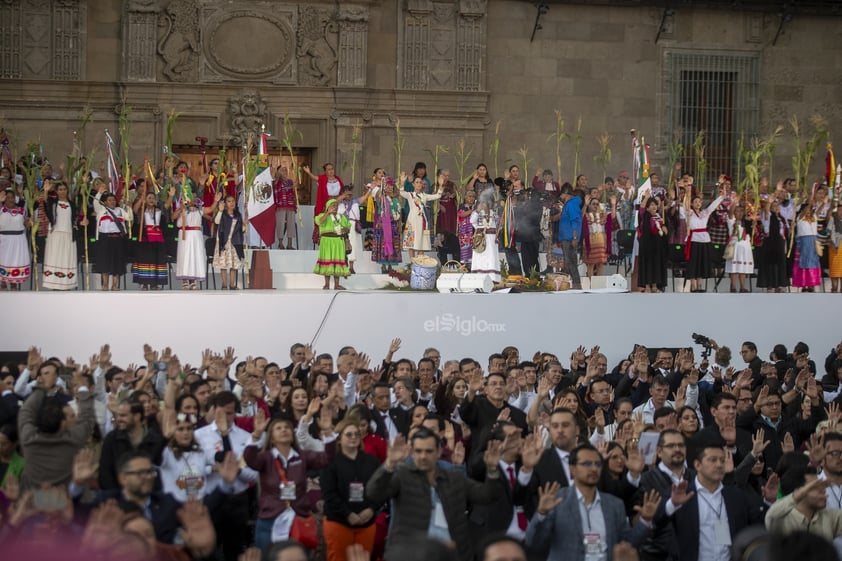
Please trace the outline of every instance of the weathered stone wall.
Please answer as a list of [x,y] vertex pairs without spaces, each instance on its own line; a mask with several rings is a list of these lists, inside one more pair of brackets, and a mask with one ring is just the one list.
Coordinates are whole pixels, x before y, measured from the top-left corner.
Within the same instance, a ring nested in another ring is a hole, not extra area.
[[[102,128],[117,129],[117,110],[122,98],[132,106],[131,159],[160,158],[167,112],[181,111],[174,142],[194,145],[196,136],[206,136],[211,144],[238,145],[245,131],[256,131],[262,121],[278,140],[286,113],[303,136],[296,144],[313,150],[314,163],[337,161],[339,173],[349,179],[355,125],[359,127],[356,183],[380,165],[396,174],[395,127],[399,121],[405,143],[400,166],[408,170],[417,159],[432,165],[431,152],[437,144],[450,147],[450,155],[440,155],[440,166],[456,169],[453,153],[462,138],[469,170],[482,160],[492,166],[489,152],[497,122],[501,122],[499,164],[521,163],[520,148],[527,147],[531,168],[556,167],[555,144],[546,140],[555,130],[555,108],[564,114],[568,133],[582,115],[580,162],[584,173],[597,177],[595,137],[605,131],[612,136],[612,172],[629,165],[628,130],[635,127],[646,135],[656,164],[665,156],[664,77],[666,52],[677,49],[760,53],[760,133],[797,115],[802,121],[818,112],[829,121],[831,133],[842,129],[842,80],[836,69],[842,67],[842,28],[839,18],[795,17],[772,46],[779,22],[776,16],[680,7],[668,18],[656,45],[662,12],[653,8],[553,4],[530,43],[536,12],[532,2],[508,0],[355,0],[351,2],[254,0],[12,0],[0,3],[0,34],[10,39],[0,45],[0,118],[19,146],[39,138],[55,161],[69,150],[81,110],[91,107],[94,120],[87,128],[86,148],[101,144]],[[779,142],[775,170],[788,169],[792,148],[788,136]],[[563,177],[572,175],[573,146],[563,144]],[[44,38],[57,33],[67,39],[50,43]],[[812,171],[821,169],[820,154]]]

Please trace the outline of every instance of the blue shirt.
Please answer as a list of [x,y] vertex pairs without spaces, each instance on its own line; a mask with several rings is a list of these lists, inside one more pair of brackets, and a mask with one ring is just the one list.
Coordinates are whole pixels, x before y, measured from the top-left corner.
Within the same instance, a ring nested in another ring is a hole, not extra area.
[[575,238],[579,240],[582,228],[582,215],[581,208],[582,200],[578,197],[574,196],[565,203],[562,209],[559,220],[559,230],[558,241],[570,241]]

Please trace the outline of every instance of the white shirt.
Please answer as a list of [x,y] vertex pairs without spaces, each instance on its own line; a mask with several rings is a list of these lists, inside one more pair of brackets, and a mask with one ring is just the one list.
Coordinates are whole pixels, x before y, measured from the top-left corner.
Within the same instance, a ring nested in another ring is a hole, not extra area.
[[683,470],[682,471],[682,476],[676,476],[674,472],[667,467],[663,462],[658,462],[658,469],[669,477],[673,485],[678,485],[683,479],[684,470],[686,470],[686,462]]
[[[224,450],[222,435],[214,421],[209,425],[195,431],[195,438],[206,455],[208,462],[214,465],[216,453]],[[242,460],[243,453],[247,445],[251,443],[251,434],[233,424],[228,436],[231,444],[231,450],[236,456],[238,463]],[[246,466],[241,469],[240,473],[232,484],[233,491],[236,495],[246,490],[250,484],[258,481],[259,473]],[[222,482],[222,478],[216,473],[212,473],[208,476],[206,493],[210,495]]]
[[691,242],[711,242],[710,236],[706,230],[709,217],[712,212],[718,208],[725,197],[720,196],[697,214],[694,210],[690,212],[687,220],[688,230],[699,230],[704,229],[704,232],[695,232],[691,234]]
[[[826,490],[826,496],[827,500],[825,509],[829,510],[842,510],[842,484],[836,485],[830,484]],[[823,469],[818,475],[818,479],[825,480],[827,479],[827,475]]]
[[[513,506],[512,515],[509,526],[506,531],[506,535],[522,541],[525,537],[525,531],[521,530],[518,524],[518,511],[523,512],[521,507]],[[520,484],[520,476],[517,467],[514,463],[510,464],[502,460],[500,460],[499,464],[502,476],[504,479],[507,485],[511,486],[509,471],[510,467],[512,470],[515,478],[516,484]],[[516,489],[512,489],[512,493],[514,493]]]
[[[642,413],[644,423],[649,424],[654,423],[653,417],[656,409],[652,397],[646,402],[633,410],[633,414]],[[674,402],[669,400],[665,400],[663,407],[675,408]]]
[[394,441],[400,433],[392,420],[388,411],[383,412],[376,410],[373,412],[381,417],[387,429],[389,442]]
[[602,552],[606,552],[608,548],[605,520],[601,505],[601,494],[597,491],[593,501],[589,506],[585,502],[585,498],[578,488],[576,488],[576,494],[582,526],[583,534],[598,534]]
[[552,447],[557,454],[560,460],[566,476],[568,483],[572,485],[572,481],[573,481],[570,470],[569,459],[570,453],[566,451],[560,449],[556,447]]
[[[722,493],[723,485],[720,483],[717,489],[712,493],[703,487],[697,477],[695,481],[695,485],[699,515],[699,550],[698,561],[730,561],[731,544],[727,510]],[[724,531],[728,533],[728,544],[718,543],[715,537],[715,529],[717,524],[724,527]],[[672,516],[678,509],[670,498],[665,506],[666,516]]]

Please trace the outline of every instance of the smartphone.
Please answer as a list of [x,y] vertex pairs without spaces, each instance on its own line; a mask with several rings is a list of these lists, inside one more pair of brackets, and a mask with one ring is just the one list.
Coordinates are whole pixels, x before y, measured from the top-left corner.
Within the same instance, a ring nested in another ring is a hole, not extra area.
[[33,503],[36,510],[43,512],[50,512],[61,511],[65,509],[67,505],[67,495],[62,489],[56,488],[49,488],[47,489],[37,489],[33,491]]
[[155,367],[157,371],[162,372],[166,372],[168,368],[168,366],[167,362],[163,361],[159,361],[155,363]]

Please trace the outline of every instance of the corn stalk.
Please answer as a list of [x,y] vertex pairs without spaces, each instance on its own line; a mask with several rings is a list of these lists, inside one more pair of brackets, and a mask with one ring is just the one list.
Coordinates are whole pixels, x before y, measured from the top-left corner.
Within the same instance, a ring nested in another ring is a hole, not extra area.
[[405,145],[405,140],[400,127],[400,119],[396,118],[394,126],[395,130],[394,150],[396,159],[395,177],[399,176],[402,170],[402,155]]
[[578,118],[575,134],[573,137],[575,153],[574,154],[574,166],[573,183],[575,184],[579,174],[580,166],[580,149],[582,138],[581,130],[582,126],[582,118],[580,114]]
[[804,190],[805,197],[810,193],[807,186],[808,181],[810,165],[817,149],[824,144],[829,136],[825,119],[819,115],[815,115],[809,119],[813,129],[811,136],[801,145],[801,131],[797,116],[793,116],[790,122],[791,128],[793,129],[794,143],[796,152],[792,159],[793,165],[793,169],[797,182],[797,189],[799,194]]
[[[298,187],[301,183],[301,178],[300,174],[301,170],[298,169],[297,160],[294,150],[294,143],[296,138],[303,143],[303,133],[299,130],[294,128],[289,118],[289,114],[285,114],[283,128],[284,134],[283,143],[290,154],[292,165],[292,170],[296,177],[296,181],[293,190],[295,194],[296,204],[296,210],[299,222],[299,225],[303,226],[303,220],[300,209],[300,205],[298,195]],[[252,179],[256,176],[252,174]],[[356,157],[356,152],[353,153]]]
[[521,177],[523,181],[528,180],[522,178],[529,178],[528,167],[532,163],[532,159],[528,158],[528,149],[526,146],[522,146],[517,152],[521,159],[521,168],[522,172]]
[[[599,148],[599,153],[593,157],[594,163],[600,166],[601,174],[600,183],[604,182],[607,175],[607,170],[612,158],[612,152],[610,146],[610,142],[611,138],[606,131],[596,137]],[[603,189],[603,202],[605,202],[606,193]]]
[[563,181],[562,169],[561,149],[562,143],[571,139],[570,134],[565,132],[565,120],[559,109],[554,110],[556,121],[556,129],[554,133],[548,136],[547,142],[554,140],[555,142],[555,150],[557,170],[559,181]]
[[700,195],[704,196],[705,180],[705,175],[707,164],[704,155],[706,146],[704,145],[705,130],[699,130],[695,138],[693,145],[694,153],[696,157],[696,184],[698,185]]
[[738,195],[742,195],[744,188],[744,182],[742,177],[743,167],[748,161],[749,153],[748,155],[749,150],[746,146],[744,133],[741,133],[737,141],[737,165],[735,175],[735,182],[734,184],[737,188]]
[[[673,139],[668,143],[667,148],[670,164],[670,175],[668,185],[668,189],[674,188],[674,181],[680,178],[675,178],[675,169],[677,162],[679,162],[684,153],[685,149],[684,145],[680,142],[683,132],[680,128],[673,131]],[[678,196],[678,192],[676,191],[676,197]]]
[[40,175],[40,165],[37,165],[39,147],[33,143],[27,143],[27,151],[29,158],[29,164],[25,170],[25,179],[26,185],[24,191],[24,195],[26,207],[30,221],[30,239],[32,250],[32,271],[34,287],[36,291],[40,291],[40,285],[38,277],[38,247],[36,242],[36,238],[38,229],[38,222],[35,218],[38,198],[40,194],[38,186],[38,178]]
[[501,143],[499,134],[502,122],[500,119],[495,125],[494,138],[489,147],[489,155],[492,159],[494,168],[494,178],[500,177],[498,165],[499,148]]
[[356,175],[356,169],[358,150],[361,148],[360,141],[362,130],[362,124],[358,119],[352,128],[351,141],[352,156],[351,171],[351,184],[356,185],[355,179]]
[[167,178],[172,180],[173,174],[173,169],[176,163],[173,157],[172,149],[174,126],[181,114],[176,112],[173,107],[168,114],[167,117],[165,131],[166,129],[165,146],[165,162],[164,162]]
[[466,150],[466,142],[464,138],[460,138],[460,139],[453,154],[455,168],[459,176],[459,182],[460,188],[470,180],[471,174],[465,175],[467,164],[472,154],[472,150]]

